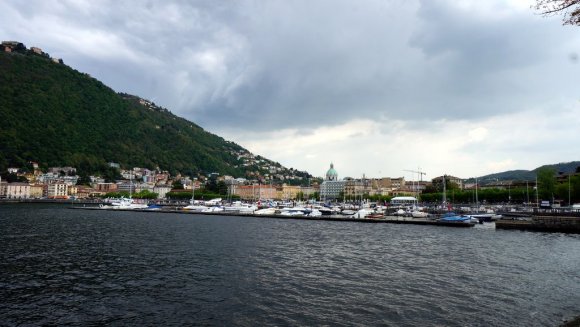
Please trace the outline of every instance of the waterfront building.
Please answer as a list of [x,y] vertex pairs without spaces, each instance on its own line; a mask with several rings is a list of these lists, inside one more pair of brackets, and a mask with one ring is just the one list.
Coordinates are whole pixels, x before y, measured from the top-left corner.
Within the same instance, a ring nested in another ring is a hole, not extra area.
[[35,185],[30,185],[30,198],[35,198],[37,199],[42,197],[43,195],[44,185],[40,184],[33,184]]
[[332,162],[328,171],[326,172],[325,179],[320,186],[320,197],[322,201],[339,199],[343,194],[345,187],[345,181],[338,181],[338,174],[334,167]]
[[154,185],[147,183],[136,183],[135,186],[135,192],[138,193],[144,191],[148,191],[153,192]]
[[113,183],[107,183],[101,182],[103,183],[97,183],[94,187],[97,192],[102,192],[106,193],[111,192],[116,192],[118,191],[118,187],[117,184]]
[[277,196],[276,188],[270,185],[263,185],[260,184],[256,185],[240,185],[235,188],[235,192],[234,194],[239,196],[243,200],[250,200],[271,199],[275,199]]
[[319,191],[319,186],[317,185],[313,186],[302,186],[301,189],[302,194],[303,192],[304,198],[304,199],[308,199],[315,193]]
[[76,195],[77,198],[82,199],[88,198],[94,195],[95,195],[95,190],[92,188],[87,186],[81,185],[80,185],[75,188],[77,188]]
[[283,184],[277,197],[278,199],[287,200],[293,200],[298,198],[298,194],[302,191],[300,186],[295,186]]
[[347,199],[353,199],[360,198],[365,192],[365,186],[362,180],[350,179],[345,181],[344,186],[344,197]]
[[2,182],[1,177],[0,178],[0,199],[3,198],[5,198],[6,192],[6,188],[7,184],[6,182]]
[[166,194],[171,191],[171,186],[167,185],[160,184],[155,186],[154,185],[153,192],[158,194],[158,199],[164,199],[166,198]]
[[397,178],[391,178],[391,187],[394,191],[394,189],[398,189],[404,187],[406,184],[405,178],[404,177],[401,177]]
[[26,199],[30,198],[30,185],[26,183],[8,183],[6,186],[5,192],[6,198],[11,199]]
[[68,185],[64,183],[55,183],[53,184],[48,184],[46,188],[47,192],[46,196],[51,199],[63,198],[67,198],[68,194]]
[[119,192],[122,192],[135,193],[136,188],[135,184],[129,181],[130,182],[125,182],[117,183],[117,188]]

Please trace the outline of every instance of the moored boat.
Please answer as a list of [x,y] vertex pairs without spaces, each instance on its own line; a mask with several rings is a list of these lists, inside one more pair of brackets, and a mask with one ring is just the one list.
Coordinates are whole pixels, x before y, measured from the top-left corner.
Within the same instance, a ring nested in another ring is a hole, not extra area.
[[451,224],[456,224],[475,225],[478,221],[478,220],[474,218],[468,216],[458,215],[456,213],[452,212],[448,212],[438,219],[439,222]]

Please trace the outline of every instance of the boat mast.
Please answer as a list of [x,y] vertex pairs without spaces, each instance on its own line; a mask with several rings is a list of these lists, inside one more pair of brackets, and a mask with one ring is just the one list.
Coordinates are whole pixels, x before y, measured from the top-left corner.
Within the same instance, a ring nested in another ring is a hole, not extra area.
[[538,183],[537,174],[536,177],[536,208],[538,208],[539,204],[539,194]]
[[131,169],[130,171],[130,177],[129,198],[130,200],[132,197],[132,177],[133,177],[132,173],[133,173]]
[[475,181],[476,179],[475,192],[476,204],[477,212],[479,212],[478,194],[478,180],[476,177]]
[[443,177],[443,205],[445,208],[447,204],[446,193],[446,179],[444,174]]
[[527,198],[526,207],[530,206],[529,205],[529,183],[526,179],[526,192]]

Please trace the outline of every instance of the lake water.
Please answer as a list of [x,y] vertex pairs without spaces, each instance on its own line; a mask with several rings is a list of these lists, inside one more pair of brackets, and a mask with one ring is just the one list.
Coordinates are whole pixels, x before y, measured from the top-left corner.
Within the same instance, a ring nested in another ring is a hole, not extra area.
[[253,326],[265,325],[290,326],[322,325],[341,326],[556,326],[564,320],[580,314],[580,235],[550,234],[492,229],[488,225],[466,228],[387,224],[374,224],[151,213],[72,210],[61,205],[0,205],[0,325],[190,325]]

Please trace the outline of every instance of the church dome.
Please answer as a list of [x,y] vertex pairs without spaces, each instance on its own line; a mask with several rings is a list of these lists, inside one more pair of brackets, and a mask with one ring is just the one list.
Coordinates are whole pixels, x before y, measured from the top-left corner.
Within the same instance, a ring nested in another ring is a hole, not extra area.
[[334,166],[331,162],[330,167],[330,168],[326,173],[326,180],[338,180],[338,174],[336,170],[335,171]]

